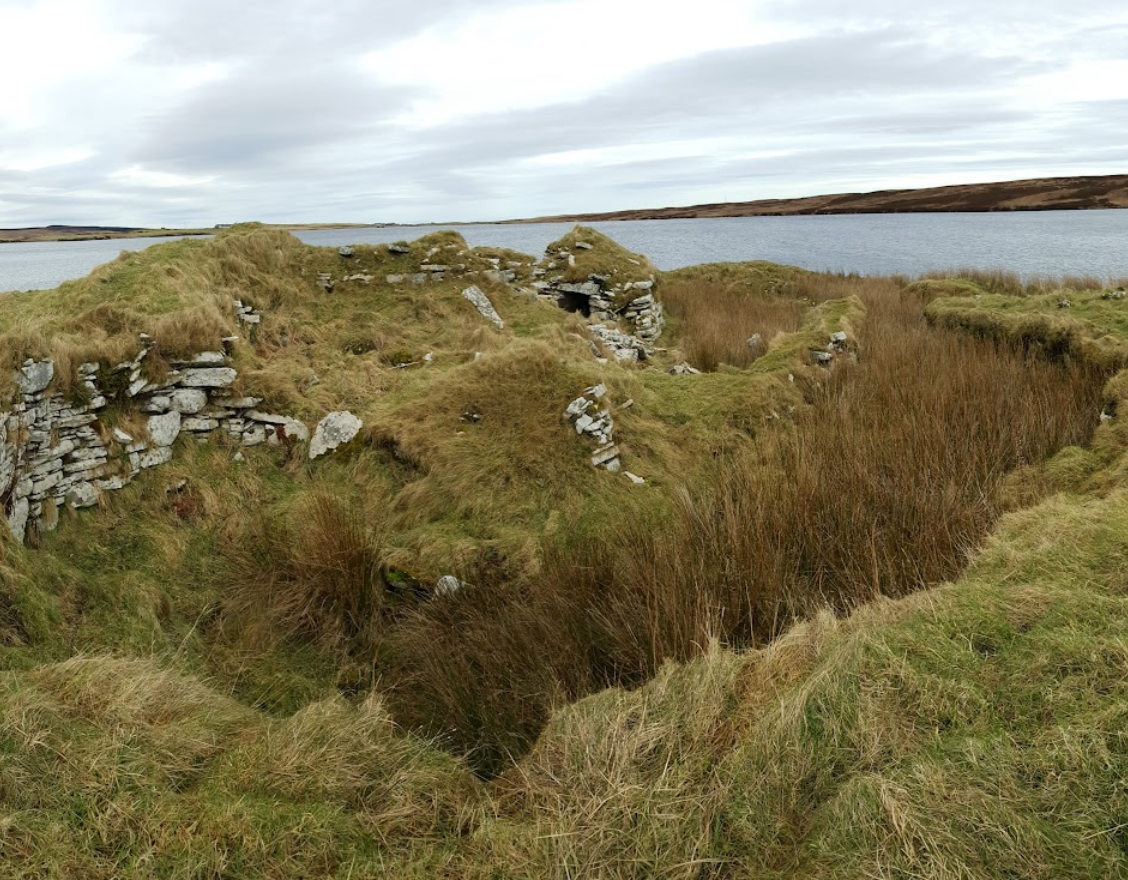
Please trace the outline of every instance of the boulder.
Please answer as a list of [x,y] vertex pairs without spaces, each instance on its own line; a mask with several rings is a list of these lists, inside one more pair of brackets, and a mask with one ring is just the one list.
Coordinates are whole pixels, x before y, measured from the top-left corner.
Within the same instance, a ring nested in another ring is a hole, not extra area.
[[338,248],[338,253],[341,257],[345,258],[349,258],[353,257],[355,252],[353,247],[349,246],[342,246]]
[[344,411],[330,413],[320,421],[316,427],[310,446],[310,460],[315,459],[354,439],[363,425],[362,421],[350,412]]

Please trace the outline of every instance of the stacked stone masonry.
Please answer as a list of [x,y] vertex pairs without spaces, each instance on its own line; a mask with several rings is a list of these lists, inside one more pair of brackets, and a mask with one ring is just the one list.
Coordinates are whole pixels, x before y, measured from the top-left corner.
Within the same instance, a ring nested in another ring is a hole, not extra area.
[[572,401],[565,410],[564,417],[573,427],[577,434],[595,443],[596,447],[591,459],[593,467],[601,467],[612,473],[619,473],[621,469],[620,451],[614,440],[614,424],[606,399],[607,388],[601,384],[586,389],[581,396]]
[[[653,353],[653,346],[664,328],[663,308],[653,294],[655,280],[653,276],[640,280],[613,281],[610,275],[592,273],[584,282],[566,282],[560,276],[546,277],[552,269],[575,265],[575,256],[566,250],[547,256],[547,266],[533,270],[537,279],[532,286],[540,297],[555,302],[563,308],[580,312],[596,321],[591,328],[592,338],[610,352],[615,361],[630,362],[648,359]],[[582,249],[591,249],[591,245],[580,241],[575,247]],[[620,320],[628,327],[626,333],[615,326]]]
[[[79,391],[72,400],[49,390],[56,373],[51,360],[27,360],[13,376],[18,392],[6,409],[0,404],[0,504],[9,529],[16,540],[24,541],[30,529],[39,532],[54,530],[62,507],[76,509],[97,505],[104,493],[122,489],[144,471],[170,462],[174,442],[184,434],[203,442],[218,431],[242,447],[310,440],[307,425],[291,417],[259,411],[260,398],[236,396],[229,391],[237,376],[226,351],[201,352],[187,361],[173,363],[171,372],[160,382],[152,382],[143,375],[142,365],[154,342],[143,334],[138,357],[107,370],[91,362],[78,367]],[[118,390],[119,401],[130,405],[146,417],[144,430],[111,429],[99,418],[111,397],[103,382]]]

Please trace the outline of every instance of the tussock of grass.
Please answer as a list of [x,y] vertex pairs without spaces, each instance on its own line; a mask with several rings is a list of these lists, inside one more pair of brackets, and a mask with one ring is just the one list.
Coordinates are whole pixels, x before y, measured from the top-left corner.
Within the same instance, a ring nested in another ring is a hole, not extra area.
[[[769,343],[779,334],[799,330],[804,304],[792,298],[763,296],[713,283],[666,283],[663,289],[663,302],[673,323],[689,362],[698,369],[713,372],[723,363],[739,368],[746,367],[767,350]],[[754,335],[759,337],[759,342],[750,342]]]

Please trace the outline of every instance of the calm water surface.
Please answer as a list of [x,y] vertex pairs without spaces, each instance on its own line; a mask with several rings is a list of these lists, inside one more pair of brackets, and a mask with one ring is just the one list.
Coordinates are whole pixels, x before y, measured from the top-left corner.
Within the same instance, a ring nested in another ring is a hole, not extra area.
[[[763,259],[818,270],[864,274],[915,274],[958,268],[1005,269],[1027,276],[1095,275],[1106,280],[1128,278],[1128,209],[994,214],[918,214],[818,216],[610,222],[592,224],[632,250],[646,254],[662,270],[706,262]],[[138,250],[164,238],[113,241],[0,245],[0,290],[44,288],[87,274],[94,266],[112,259],[123,249]],[[299,231],[298,236],[309,244],[329,246],[413,239],[436,229],[456,229],[473,246],[501,246],[536,255],[571,228],[571,223],[548,224],[443,226]]]

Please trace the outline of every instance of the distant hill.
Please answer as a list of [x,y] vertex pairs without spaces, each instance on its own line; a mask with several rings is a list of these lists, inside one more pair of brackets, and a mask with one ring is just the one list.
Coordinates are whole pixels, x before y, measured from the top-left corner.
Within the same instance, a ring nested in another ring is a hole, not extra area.
[[198,230],[149,229],[134,227],[106,226],[51,225],[43,227],[0,229],[0,243],[48,241],[71,241],[139,237],[155,237],[198,233]]
[[969,212],[1105,209],[1128,208],[1128,174],[1095,177],[1063,177],[914,189],[826,195],[792,199],[770,199],[610,212],[547,216],[511,222],[591,221],[831,214]]

